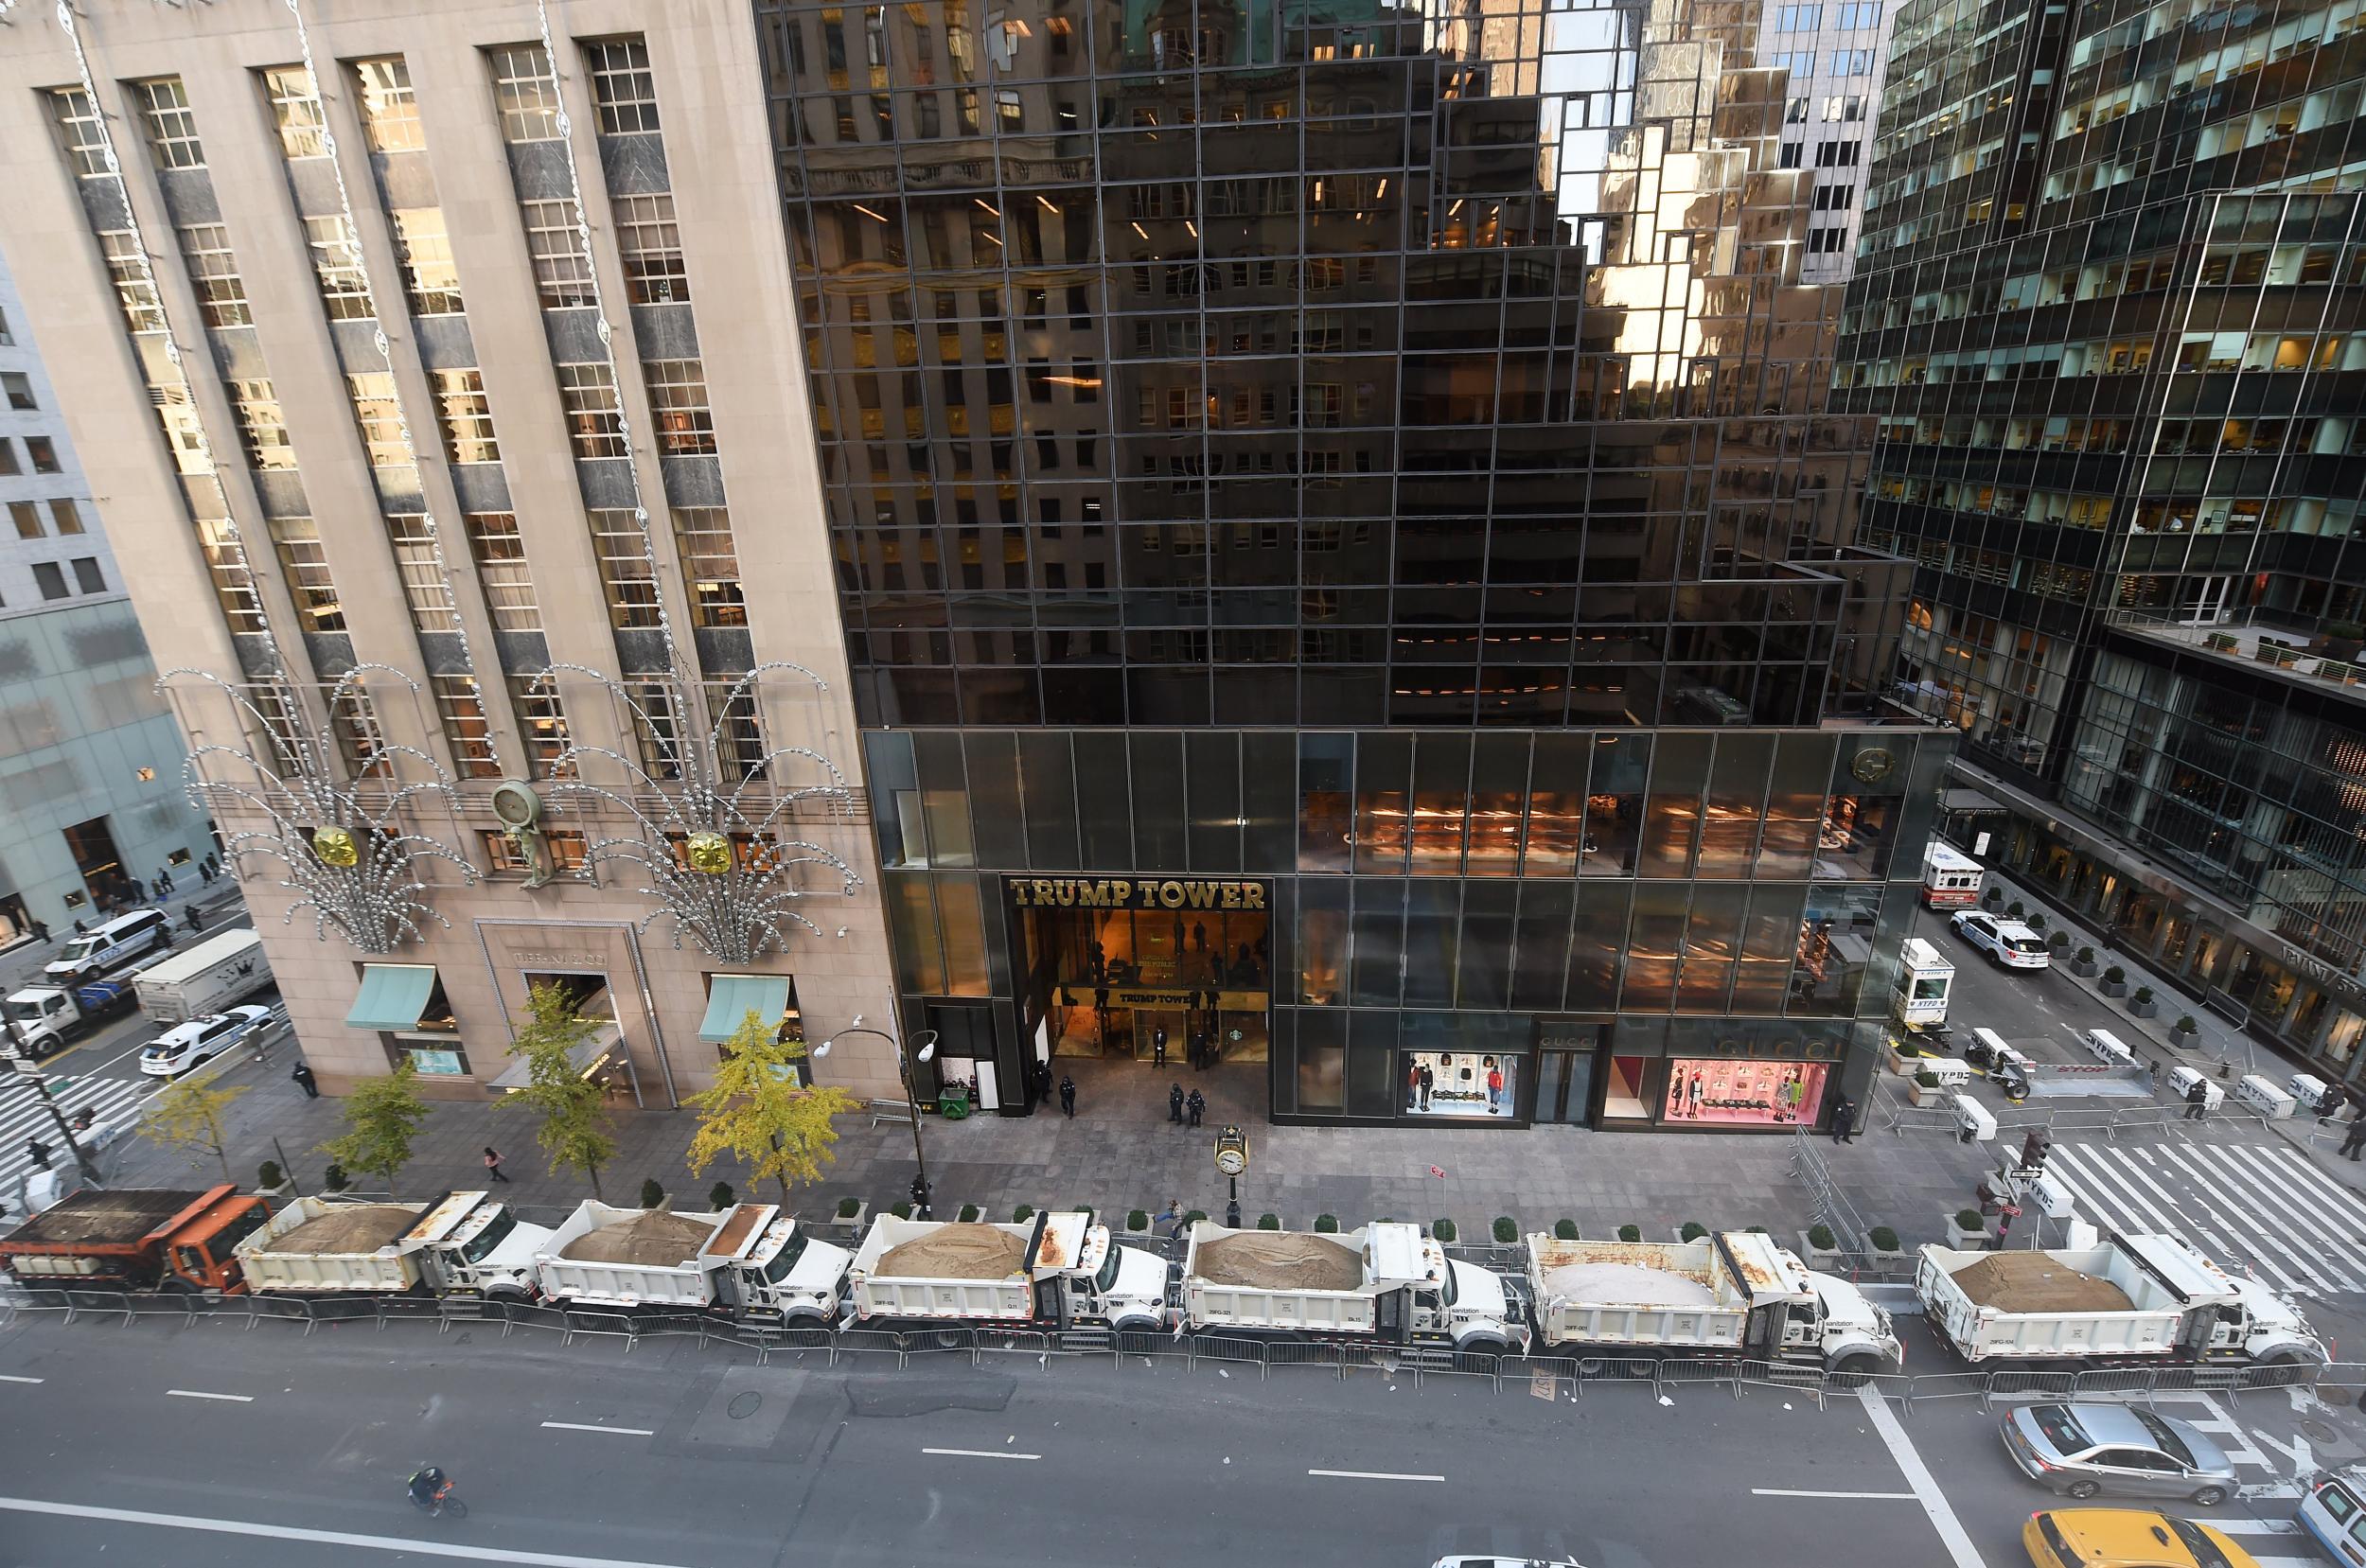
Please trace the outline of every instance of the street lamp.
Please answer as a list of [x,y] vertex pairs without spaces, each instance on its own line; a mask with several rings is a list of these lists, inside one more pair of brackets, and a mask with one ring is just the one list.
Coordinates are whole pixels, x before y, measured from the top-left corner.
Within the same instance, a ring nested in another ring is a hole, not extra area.
[[[902,1041],[889,1031],[862,1026],[860,1013],[856,1015],[854,1022],[837,1033],[871,1035],[888,1041],[894,1049],[913,1135],[916,1166],[915,1197],[917,1217],[932,1218],[928,1196],[930,1189],[927,1180],[917,1098],[911,1074],[912,1061],[930,1062],[935,1053],[939,1032],[931,1029],[919,1031],[920,1044],[916,1055],[908,1054]],[[813,1048],[811,1053],[817,1059],[827,1056],[835,1042],[835,1035]]]

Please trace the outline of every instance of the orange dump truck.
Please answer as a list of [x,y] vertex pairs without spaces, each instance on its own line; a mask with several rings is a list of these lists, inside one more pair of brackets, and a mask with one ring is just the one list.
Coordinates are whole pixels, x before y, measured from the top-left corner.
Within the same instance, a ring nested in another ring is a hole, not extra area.
[[0,1262],[23,1285],[146,1290],[241,1292],[246,1288],[233,1250],[238,1242],[269,1221],[266,1201],[224,1183],[203,1190],[82,1189],[0,1239]]

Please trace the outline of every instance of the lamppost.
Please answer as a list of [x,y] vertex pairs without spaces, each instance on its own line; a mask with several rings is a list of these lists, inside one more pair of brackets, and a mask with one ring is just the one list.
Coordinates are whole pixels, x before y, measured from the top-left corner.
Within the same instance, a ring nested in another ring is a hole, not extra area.
[[856,1015],[853,1023],[813,1048],[811,1054],[817,1059],[827,1056],[838,1035],[867,1034],[888,1041],[896,1053],[900,1079],[906,1090],[906,1103],[912,1129],[917,1171],[914,1186],[915,1213],[917,1218],[932,1219],[920,1125],[920,1116],[911,1070],[912,1061],[927,1063],[934,1057],[939,1032],[931,1029],[919,1031],[920,1047],[915,1054],[908,1054],[902,1041],[888,1031],[863,1026],[860,1013]]

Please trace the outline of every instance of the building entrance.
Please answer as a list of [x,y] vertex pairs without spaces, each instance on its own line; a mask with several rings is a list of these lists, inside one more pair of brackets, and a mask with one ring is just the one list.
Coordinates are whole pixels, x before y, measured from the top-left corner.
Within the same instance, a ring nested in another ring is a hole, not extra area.
[[1263,882],[1199,879],[1012,878],[1006,879],[1030,977],[1056,1056],[1125,1058],[1172,1065],[1264,1062],[1270,1051],[1270,919]]

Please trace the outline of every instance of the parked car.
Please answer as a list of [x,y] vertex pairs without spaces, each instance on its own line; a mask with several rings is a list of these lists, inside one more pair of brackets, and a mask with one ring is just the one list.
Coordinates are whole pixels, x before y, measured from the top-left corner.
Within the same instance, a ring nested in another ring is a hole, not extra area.
[[149,1044],[141,1050],[140,1070],[148,1076],[175,1077],[236,1047],[272,1018],[271,1008],[250,1004],[180,1024]]
[[1958,936],[1986,954],[1994,963],[2021,969],[2044,969],[2050,967],[2051,959],[2044,940],[2023,923],[1969,909],[1951,917],[1951,925]]
[[2148,1511],[2097,1508],[2039,1511],[2023,1527],[2023,1544],[2035,1568],[2061,1568],[2073,1562],[2083,1568],[2260,1568],[2258,1561],[2223,1532],[2198,1522]]
[[2007,1413],[2002,1429],[2007,1452],[2024,1473],[2057,1493],[2083,1500],[2102,1494],[2185,1499],[2204,1507],[2216,1506],[2234,1493],[2238,1482],[2232,1461],[2216,1443],[2188,1423],[2160,1417],[2146,1410],[2113,1403],[2034,1404]]

